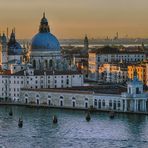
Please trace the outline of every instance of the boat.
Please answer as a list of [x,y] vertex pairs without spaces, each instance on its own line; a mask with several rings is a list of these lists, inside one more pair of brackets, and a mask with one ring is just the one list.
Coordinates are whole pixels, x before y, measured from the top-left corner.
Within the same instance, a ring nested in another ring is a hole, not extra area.
[[109,112],[109,116],[112,120],[115,116],[115,112],[111,111]]
[[19,118],[18,125],[18,127],[22,128],[23,126],[23,120]]
[[55,114],[53,117],[53,122],[55,125],[58,121],[57,116]]
[[88,121],[88,123],[91,119],[89,111],[86,116],[86,121]]

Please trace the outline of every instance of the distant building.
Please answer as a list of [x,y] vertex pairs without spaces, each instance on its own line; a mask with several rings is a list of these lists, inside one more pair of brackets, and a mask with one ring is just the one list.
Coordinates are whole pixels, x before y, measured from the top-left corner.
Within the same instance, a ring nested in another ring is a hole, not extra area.
[[90,50],[89,53],[88,61],[89,67],[89,75],[90,79],[92,79],[97,80],[98,78],[98,68],[99,68],[101,64],[108,63],[116,62],[117,63],[121,62],[122,63],[133,63],[141,61],[143,61],[147,58],[146,57],[145,53],[141,51],[135,52],[121,51],[117,48],[114,48],[112,47],[107,46],[105,47],[93,50]]
[[144,85],[148,86],[148,63],[146,62],[147,63],[136,64],[128,66],[128,75],[129,79],[133,79],[134,77],[134,72],[136,69],[137,75],[139,80],[143,82]]
[[99,82],[108,83],[122,83],[126,82],[128,78],[127,73],[127,66],[121,63],[116,64],[110,63],[106,63],[108,64],[104,64],[100,65],[99,69],[98,70],[98,80]]

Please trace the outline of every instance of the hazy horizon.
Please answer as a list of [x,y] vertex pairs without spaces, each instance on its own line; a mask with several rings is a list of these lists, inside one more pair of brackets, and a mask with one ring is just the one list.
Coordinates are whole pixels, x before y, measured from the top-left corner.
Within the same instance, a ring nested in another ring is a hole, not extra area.
[[78,39],[83,38],[86,33],[90,38],[106,38],[107,36],[111,37],[115,36],[115,32],[119,32],[119,37],[126,37],[124,36],[135,38],[139,37],[140,38],[148,38],[148,0],[87,0],[74,0],[76,1],[68,0],[0,0],[0,32],[6,31],[7,26],[9,29],[9,33],[14,26],[16,29],[16,34],[17,38],[32,38],[38,31],[39,24],[42,17],[43,12],[45,11],[52,33],[58,37],[56,38],[63,39],[69,39],[67,38]]

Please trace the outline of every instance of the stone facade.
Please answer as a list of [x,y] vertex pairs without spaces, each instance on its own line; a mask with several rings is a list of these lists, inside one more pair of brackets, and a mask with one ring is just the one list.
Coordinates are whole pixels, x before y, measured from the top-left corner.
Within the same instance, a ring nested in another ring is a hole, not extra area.
[[23,103],[31,103],[41,105],[39,104],[44,104],[55,107],[62,107],[86,109],[90,108],[94,108],[98,110],[109,110],[125,112],[147,112],[148,110],[148,96],[147,94],[143,92],[143,84],[138,80],[136,76],[135,77],[133,81],[128,83],[128,85],[127,92],[119,94],[103,94],[95,93],[92,91],[88,91],[61,89],[40,89],[36,90],[34,89],[21,89],[21,100],[19,100]]

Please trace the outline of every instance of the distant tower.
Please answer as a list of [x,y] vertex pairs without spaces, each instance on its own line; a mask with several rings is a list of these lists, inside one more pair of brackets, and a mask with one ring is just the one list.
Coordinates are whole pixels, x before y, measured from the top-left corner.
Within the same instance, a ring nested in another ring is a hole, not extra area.
[[7,69],[8,56],[7,51],[7,39],[5,34],[3,33],[1,40],[2,44],[2,53],[1,57],[2,61],[1,60],[2,65],[2,69]]
[[87,51],[88,51],[89,47],[89,43],[87,35],[85,35],[84,42],[84,50]]
[[145,51],[145,46],[143,42],[142,41],[141,47],[142,45],[142,51]]
[[117,31],[116,35],[116,39],[119,39],[119,33]]

